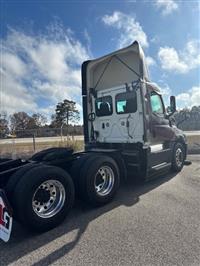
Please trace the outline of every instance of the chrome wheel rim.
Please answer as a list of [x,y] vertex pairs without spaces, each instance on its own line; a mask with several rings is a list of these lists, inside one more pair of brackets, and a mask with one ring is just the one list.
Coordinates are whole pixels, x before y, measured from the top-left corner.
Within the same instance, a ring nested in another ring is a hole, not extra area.
[[57,180],[48,180],[44,182],[36,189],[32,199],[32,206],[34,211],[39,217],[44,218],[48,218],[52,217],[58,213],[62,208],[64,206],[66,195],[64,186]]
[[107,166],[102,166],[98,171],[95,176],[94,184],[96,193],[100,196],[105,196],[109,194],[112,190],[114,185],[114,173],[111,167]]
[[183,162],[183,153],[181,149],[182,148],[178,148],[176,151],[175,157],[177,166],[180,167],[181,167],[181,166]]

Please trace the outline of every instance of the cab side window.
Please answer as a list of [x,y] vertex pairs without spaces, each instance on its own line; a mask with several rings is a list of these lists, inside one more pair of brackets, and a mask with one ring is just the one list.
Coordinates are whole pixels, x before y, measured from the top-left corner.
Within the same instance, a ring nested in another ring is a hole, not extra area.
[[156,114],[160,114],[160,115],[164,114],[164,108],[162,100],[160,96],[161,95],[156,94],[158,93],[152,92],[151,95],[151,104],[152,112]]
[[120,93],[116,95],[115,99],[116,103],[116,110],[117,114],[120,114],[133,113],[137,111],[137,96],[135,91],[131,91],[131,92]]
[[106,116],[112,115],[113,111],[112,98],[111,96],[102,96],[104,97],[97,98],[95,102],[95,106],[96,112],[97,117]]

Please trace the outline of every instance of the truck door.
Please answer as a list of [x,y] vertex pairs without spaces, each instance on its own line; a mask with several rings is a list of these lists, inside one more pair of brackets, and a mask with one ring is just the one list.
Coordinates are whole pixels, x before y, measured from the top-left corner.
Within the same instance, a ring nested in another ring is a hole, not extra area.
[[149,100],[150,110],[151,110],[149,123],[150,135],[150,146],[151,150],[150,155],[150,165],[151,167],[155,167],[159,165],[163,165],[169,163],[171,160],[171,147],[170,143],[174,136],[173,130],[169,124],[169,120],[167,119],[166,118],[164,104],[162,98],[160,94],[153,90],[149,90]]
[[98,132],[98,142],[106,143],[130,143],[143,142],[143,136],[144,132],[143,125],[143,116],[141,100],[140,91],[135,89],[129,90],[127,92],[125,85],[115,87],[98,91],[94,106],[95,106],[96,117],[93,124],[94,126],[94,130]]

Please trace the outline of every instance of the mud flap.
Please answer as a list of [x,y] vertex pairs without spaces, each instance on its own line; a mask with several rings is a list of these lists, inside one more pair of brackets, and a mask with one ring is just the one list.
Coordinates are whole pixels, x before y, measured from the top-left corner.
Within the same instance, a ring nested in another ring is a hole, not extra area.
[[1,238],[4,242],[8,242],[9,241],[12,229],[12,219],[13,221],[12,214],[12,210],[10,206],[5,193],[4,190],[0,189],[0,240]]

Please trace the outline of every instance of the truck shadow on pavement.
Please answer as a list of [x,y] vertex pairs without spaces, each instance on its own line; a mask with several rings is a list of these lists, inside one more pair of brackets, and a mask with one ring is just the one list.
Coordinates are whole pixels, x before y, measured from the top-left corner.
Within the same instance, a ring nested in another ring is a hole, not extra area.
[[[7,265],[11,263],[26,265],[32,265],[36,266],[43,265],[48,265],[55,262],[64,256],[69,252],[73,250],[78,243],[91,221],[108,212],[123,205],[129,207],[130,207],[139,202],[141,196],[153,190],[173,178],[176,175],[171,173],[166,175],[161,176],[146,183],[140,184],[130,179],[125,183],[121,184],[119,191],[112,202],[100,208],[92,208],[77,200],[73,209],[64,222],[56,228],[48,232],[41,234],[34,234],[27,231],[17,223],[14,223],[12,237],[8,243],[0,242],[0,265]],[[77,231],[75,238],[69,237],[72,231]]]

